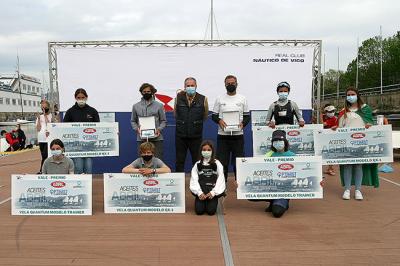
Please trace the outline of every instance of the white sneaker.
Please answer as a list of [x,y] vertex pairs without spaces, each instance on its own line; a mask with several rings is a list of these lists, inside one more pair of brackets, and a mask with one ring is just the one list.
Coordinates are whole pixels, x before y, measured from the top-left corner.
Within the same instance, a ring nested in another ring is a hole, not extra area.
[[360,190],[355,190],[355,199],[358,200],[363,200],[363,196]]
[[344,191],[342,198],[345,200],[350,200],[350,189],[349,191],[348,189]]

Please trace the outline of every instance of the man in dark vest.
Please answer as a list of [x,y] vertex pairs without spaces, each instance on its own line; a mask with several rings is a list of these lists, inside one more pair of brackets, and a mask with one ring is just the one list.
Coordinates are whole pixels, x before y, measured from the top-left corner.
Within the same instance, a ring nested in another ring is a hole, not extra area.
[[184,165],[186,158],[187,151],[189,148],[192,160],[192,164],[193,166],[198,159],[199,150],[202,140],[203,122],[207,119],[208,113],[208,102],[205,96],[197,92],[197,84],[196,79],[192,77],[185,78],[184,85],[185,89],[177,94],[175,101],[175,105],[174,112],[176,120],[176,132],[175,136],[176,154],[176,172],[184,172]]

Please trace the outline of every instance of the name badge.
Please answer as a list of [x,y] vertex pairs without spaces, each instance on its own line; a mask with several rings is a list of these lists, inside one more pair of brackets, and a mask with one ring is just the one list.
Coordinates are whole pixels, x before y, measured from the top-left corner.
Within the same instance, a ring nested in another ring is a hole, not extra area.
[[287,115],[287,111],[285,110],[283,111],[279,111],[278,114],[280,116],[286,116]]

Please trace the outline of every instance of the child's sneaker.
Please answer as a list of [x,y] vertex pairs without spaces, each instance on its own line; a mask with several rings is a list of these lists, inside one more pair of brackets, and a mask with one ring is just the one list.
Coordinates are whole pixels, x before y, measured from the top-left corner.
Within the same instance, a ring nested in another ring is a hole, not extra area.
[[346,189],[343,194],[342,198],[345,200],[350,200],[350,190]]
[[358,200],[363,200],[363,196],[360,190],[355,190],[355,199]]

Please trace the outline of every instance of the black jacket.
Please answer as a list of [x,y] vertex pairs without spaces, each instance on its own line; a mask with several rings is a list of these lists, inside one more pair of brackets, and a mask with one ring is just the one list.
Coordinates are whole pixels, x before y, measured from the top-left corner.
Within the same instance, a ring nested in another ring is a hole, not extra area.
[[86,106],[80,107],[76,102],[75,105],[68,109],[64,117],[63,122],[100,122],[99,115],[96,109],[86,104],[84,105]]

